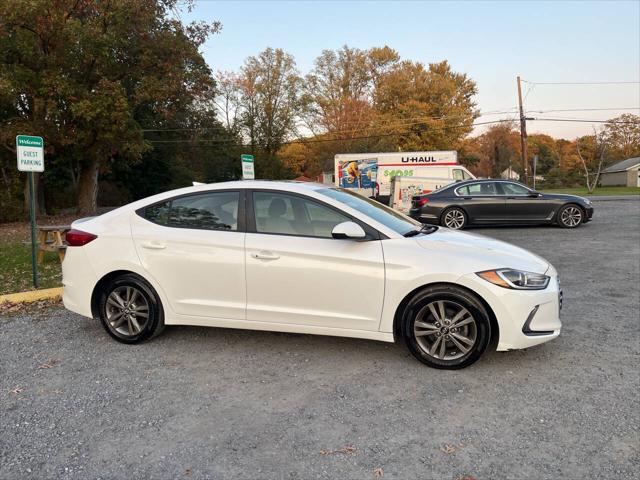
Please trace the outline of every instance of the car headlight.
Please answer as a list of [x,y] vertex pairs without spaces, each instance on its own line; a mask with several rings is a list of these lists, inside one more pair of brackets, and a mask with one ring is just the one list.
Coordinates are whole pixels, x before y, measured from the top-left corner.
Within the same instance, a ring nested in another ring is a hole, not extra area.
[[491,283],[499,286],[505,288],[525,290],[541,290],[546,288],[551,278],[546,275],[511,269],[497,269],[487,271],[477,272],[478,276]]

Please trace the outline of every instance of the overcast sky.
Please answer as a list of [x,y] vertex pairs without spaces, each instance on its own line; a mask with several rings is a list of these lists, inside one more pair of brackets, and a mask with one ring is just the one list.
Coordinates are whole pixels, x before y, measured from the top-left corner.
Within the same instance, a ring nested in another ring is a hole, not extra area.
[[[298,1],[199,1],[191,13],[182,12],[182,20],[220,20],[223,25],[222,32],[208,40],[203,49],[204,57],[214,70],[238,70],[247,56],[256,54],[267,47],[282,48],[295,56],[299,70],[304,74],[312,68],[314,60],[323,49],[337,49],[344,45],[363,49],[386,45],[398,51],[403,58],[426,63],[448,60],[456,71],[466,73],[478,83],[477,103],[482,112],[509,111],[517,106],[516,75],[533,82],[638,82],[640,78],[640,1],[510,2],[506,1],[486,2]],[[524,83],[525,106],[530,116],[549,118],[574,118],[604,120],[623,113],[640,114],[640,83],[586,85],[548,85]],[[569,138],[592,131],[592,123],[529,122],[529,133],[539,132]],[[570,110],[575,109],[613,109],[539,113],[535,110]],[[503,118],[509,114],[484,115],[479,121]]]

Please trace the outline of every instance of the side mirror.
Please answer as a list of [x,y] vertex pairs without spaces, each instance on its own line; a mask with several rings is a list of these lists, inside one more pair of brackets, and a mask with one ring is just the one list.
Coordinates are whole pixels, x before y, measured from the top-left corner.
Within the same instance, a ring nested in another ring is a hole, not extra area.
[[348,221],[336,225],[332,231],[332,235],[334,239],[346,239],[361,240],[366,238],[366,233],[362,227],[356,223],[352,221]]
[[542,196],[542,194],[538,192],[532,192],[527,196],[534,198],[538,198]]

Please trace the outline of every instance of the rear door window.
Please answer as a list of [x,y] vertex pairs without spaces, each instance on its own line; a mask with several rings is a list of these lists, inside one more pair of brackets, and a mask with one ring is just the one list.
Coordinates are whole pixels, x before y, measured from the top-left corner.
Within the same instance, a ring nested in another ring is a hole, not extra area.
[[463,196],[493,196],[498,195],[496,186],[494,182],[485,182],[481,183],[476,183],[460,187],[456,191],[458,195]]
[[210,192],[179,197],[146,207],[142,216],[152,222],[164,226],[178,228],[238,231],[238,218],[239,192],[225,191],[223,192]]

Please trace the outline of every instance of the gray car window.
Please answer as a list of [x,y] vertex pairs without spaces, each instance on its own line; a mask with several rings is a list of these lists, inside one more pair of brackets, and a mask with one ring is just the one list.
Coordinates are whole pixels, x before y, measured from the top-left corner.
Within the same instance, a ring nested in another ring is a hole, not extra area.
[[509,195],[524,196],[528,195],[530,192],[528,189],[518,184],[513,183],[503,182],[501,185],[505,195]]
[[498,195],[497,189],[495,183],[491,182],[483,182],[481,183],[475,183],[460,187],[456,191],[457,194],[461,196],[491,196]]

